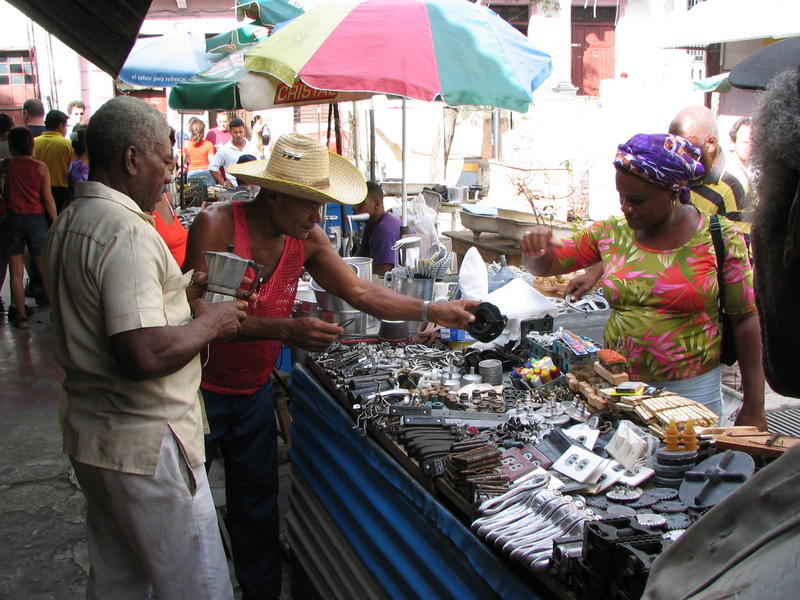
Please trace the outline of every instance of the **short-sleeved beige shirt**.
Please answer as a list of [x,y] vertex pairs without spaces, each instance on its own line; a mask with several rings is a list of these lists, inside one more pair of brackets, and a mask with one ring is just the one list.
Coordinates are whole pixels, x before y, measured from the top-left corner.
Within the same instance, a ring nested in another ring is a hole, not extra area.
[[66,406],[62,412],[63,450],[79,462],[129,473],[154,474],[165,424],[174,432],[190,465],[197,466],[204,462],[203,419],[198,389],[202,370],[197,356],[180,370],[167,376],[137,382],[126,376],[115,359],[109,338],[115,334],[137,329],[184,325],[192,318],[185,292],[191,274],[183,275],[167,247],[154,228],[151,216],[144,213],[129,197],[98,182],[88,181],[78,185],[73,203],[57,218],[48,235],[43,254],[47,281],[54,310],[55,357],[65,371]]

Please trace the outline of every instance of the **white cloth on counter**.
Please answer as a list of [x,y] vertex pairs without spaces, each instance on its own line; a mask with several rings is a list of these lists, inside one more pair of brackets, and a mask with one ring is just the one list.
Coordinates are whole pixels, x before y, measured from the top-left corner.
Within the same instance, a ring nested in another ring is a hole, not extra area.
[[500,336],[491,342],[486,343],[476,342],[472,347],[482,350],[496,345],[501,347],[510,341],[520,340],[520,324],[522,320],[533,318],[542,318],[549,315],[553,317],[557,316],[557,308],[549,299],[522,279],[516,278],[505,285],[479,299],[490,303],[496,306],[502,314],[508,318],[508,322]]
[[484,300],[488,294],[488,273],[486,265],[477,248],[471,247],[465,254],[459,270],[459,287],[462,299],[475,300]]

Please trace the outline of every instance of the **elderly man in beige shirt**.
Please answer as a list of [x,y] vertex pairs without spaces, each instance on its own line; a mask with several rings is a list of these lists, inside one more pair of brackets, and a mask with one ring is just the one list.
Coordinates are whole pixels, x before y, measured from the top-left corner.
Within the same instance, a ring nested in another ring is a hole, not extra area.
[[87,598],[146,598],[151,588],[159,598],[223,599],[234,597],[204,465],[204,419],[198,392],[200,377],[199,351],[212,341],[234,337],[244,316],[244,301],[211,304],[201,301],[190,272],[184,276],[152,224],[151,212],[163,185],[169,181],[173,161],[168,126],[162,115],[145,102],[125,96],[112,99],[95,112],[86,134],[91,167],[89,180],[77,188],[74,201],[57,219],[49,232],[44,251],[45,277],[53,304],[56,359],[65,370],[62,426],[65,452],[69,455],[88,504],[88,542],[91,564]]

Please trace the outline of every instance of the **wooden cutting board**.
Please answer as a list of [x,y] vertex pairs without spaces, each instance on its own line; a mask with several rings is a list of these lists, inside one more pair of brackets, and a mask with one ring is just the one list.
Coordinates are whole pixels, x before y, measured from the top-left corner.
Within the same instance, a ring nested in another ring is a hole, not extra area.
[[731,427],[717,427],[704,429],[701,433],[710,434],[714,437],[716,445],[719,449],[729,449],[742,451],[752,455],[772,457],[778,457],[796,445],[800,444],[800,438],[759,431],[756,427],[748,426],[733,426]]

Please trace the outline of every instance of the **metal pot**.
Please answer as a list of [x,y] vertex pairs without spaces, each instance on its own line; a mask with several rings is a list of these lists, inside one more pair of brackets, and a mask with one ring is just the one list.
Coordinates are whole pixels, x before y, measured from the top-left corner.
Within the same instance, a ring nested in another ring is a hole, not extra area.
[[293,313],[293,316],[298,318],[307,317],[318,317],[317,303],[313,301],[299,300],[295,302]]
[[299,282],[296,292],[295,300],[303,302],[312,302],[316,303],[316,299],[314,290],[312,288],[310,283],[305,281]]
[[433,288],[435,281],[433,278],[416,278],[406,276],[408,270],[396,267],[384,275],[384,279],[385,283],[398,293],[425,300],[432,300],[433,296]]
[[448,187],[447,189],[448,203],[461,203],[465,202],[468,198],[468,188],[465,186],[458,186],[454,187]]
[[370,327],[370,315],[354,309],[349,311],[339,311],[337,312],[325,310],[319,310],[319,318],[325,321],[332,323],[343,324],[343,335],[350,335],[361,336],[367,334]]
[[337,313],[344,312],[352,312],[357,310],[346,302],[338,297],[319,286],[313,279],[311,283],[311,288],[314,292],[319,310]]
[[373,259],[369,257],[345,257],[343,260],[354,269],[358,277],[363,280],[368,282],[372,282],[372,271]]

